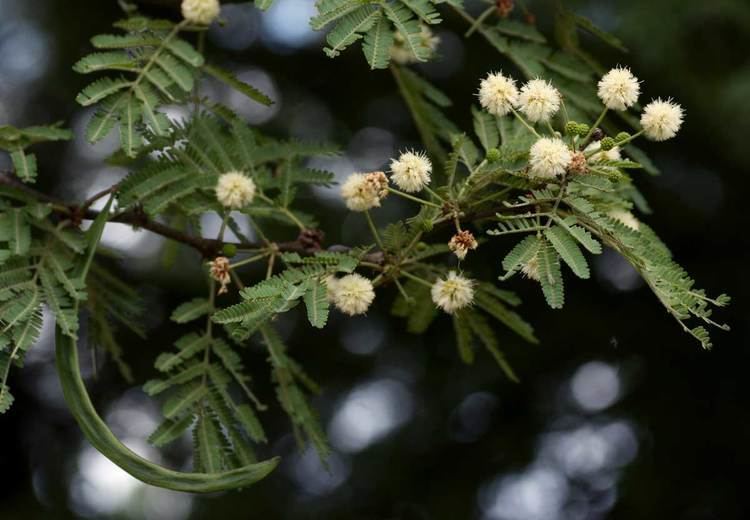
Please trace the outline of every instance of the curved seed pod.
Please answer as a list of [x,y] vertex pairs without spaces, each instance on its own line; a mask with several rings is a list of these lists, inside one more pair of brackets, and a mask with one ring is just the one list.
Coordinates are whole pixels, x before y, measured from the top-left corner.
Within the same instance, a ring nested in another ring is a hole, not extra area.
[[[58,326],[56,332],[56,364],[65,400],[70,410],[87,439],[97,450],[132,476],[145,483],[172,490],[196,493],[207,493],[244,487],[259,481],[274,470],[278,463],[278,457],[265,461],[218,473],[192,473],[175,471],[153,463],[139,456],[118,440],[96,411],[91,401],[80,372],[76,339],[66,336]],[[112,201],[111,198],[89,230],[89,249],[81,265],[79,274],[84,280],[106,223]]]

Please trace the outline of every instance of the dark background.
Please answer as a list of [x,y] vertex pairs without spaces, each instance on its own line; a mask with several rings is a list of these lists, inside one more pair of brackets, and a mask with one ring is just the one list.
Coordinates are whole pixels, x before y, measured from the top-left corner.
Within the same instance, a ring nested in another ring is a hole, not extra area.
[[[740,519],[750,517],[747,483],[750,466],[750,423],[747,333],[747,243],[748,137],[750,130],[750,4],[745,0],[601,0],[566,3],[622,39],[632,52],[624,56],[587,39],[583,42],[606,64],[627,63],[644,82],[644,97],[672,96],[687,109],[686,125],[675,140],[645,147],[663,171],[660,177],[644,175],[639,184],[655,212],[642,218],[660,233],[677,258],[709,293],[729,292],[735,301],[717,316],[732,325],[731,333],[714,332],[714,349],[706,353],[671,319],[622,261],[611,253],[594,260],[595,279],[586,283],[569,278],[566,308],[549,311],[537,287],[516,278],[509,285],[524,297],[523,314],[534,322],[542,344],[532,347],[499,330],[505,352],[522,381],[511,384],[485,354],[470,368],[459,362],[446,319],[419,338],[406,334],[403,323],[386,317],[393,293],[379,293],[376,308],[365,318],[347,321],[338,316],[324,332],[310,330],[294,313],[280,322],[293,353],[325,387],[316,403],[335,451],[327,472],[311,451],[296,451],[286,420],[275,405],[264,416],[271,441],[261,454],[281,454],[285,460],[274,474],[251,489],[215,497],[192,497],[145,487],[129,479],[90,449],[64,407],[54,371],[50,331],[30,354],[26,368],[10,377],[18,401],[0,420],[0,518],[346,518],[485,519],[522,520],[622,518]],[[376,168],[407,145],[417,145],[416,136],[388,72],[370,73],[357,47],[332,62],[320,51],[321,42],[304,30],[312,0],[277,0],[279,5],[262,17],[252,8],[225,9],[230,25],[213,31],[210,50],[278,100],[273,112],[259,110],[246,100],[206,87],[272,134],[331,139],[344,145],[345,157],[326,165],[340,174]],[[120,16],[116,2],[73,0],[0,0],[0,121],[20,126],[62,120],[80,131],[85,117],[72,99],[87,80],[71,72],[71,64],[90,49],[86,41]],[[108,233],[109,244],[124,249],[123,274],[149,301],[150,339],[145,343],[124,334],[125,354],[140,383],[152,375],[153,358],[179,334],[163,321],[176,303],[203,291],[197,276],[198,257],[180,249],[176,267],[163,269],[158,239],[114,230]],[[455,100],[451,116],[469,130],[468,110],[477,81],[488,70],[508,66],[481,38],[462,39],[464,22],[449,15],[441,32],[443,61],[420,69]],[[150,456],[179,464],[185,461],[184,445],[158,455],[143,445],[158,416],[158,407],[124,382],[106,361],[89,380],[91,393],[117,434]],[[72,200],[124,174],[123,170],[101,166],[108,143],[93,148],[81,142],[39,149],[42,186]],[[351,244],[366,229],[357,216],[347,215],[331,195],[306,201],[323,216],[330,238]],[[499,260],[512,243],[501,243],[477,256],[467,267],[490,277],[500,272]],[[246,353],[260,397],[273,405],[264,357],[258,347]],[[548,35],[552,8],[544,2],[526,2]],[[414,209],[393,203],[377,215],[385,219]]]

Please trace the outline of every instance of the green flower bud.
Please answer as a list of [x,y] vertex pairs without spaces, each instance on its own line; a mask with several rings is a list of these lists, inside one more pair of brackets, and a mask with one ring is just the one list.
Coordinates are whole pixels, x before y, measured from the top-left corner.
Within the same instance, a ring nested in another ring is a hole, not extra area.
[[222,249],[223,255],[229,258],[234,257],[237,253],[237,249],[236,245],[227,243],[226,245],[225,243]]
[[433,226],[433,224],[432,220],[428,219],[422,221],[422,228],[423,230],[428,232],[432,230]]
[[487,151],[486,157],[487,161],[491,163],[496,162],[500,160],[500,151],[496,148],[492,148]]
[[602,139],[601,138],[600,145],[602,150],[607,151],[612,150],[616,145],[616,140],[611,137],[606,137]]
[[631,136],[632,135],[627,132],[622,132],[618,133],[615,139],[618,143],[626,140],[630,138]]
[[416,246],[417,251],[423,251],[427,249],[428,245],[424,242],[418,242]]
[[577,125],[576,130],[577,135],[584,137],[588,134],[590,130],[590,126],[589,125],[584,123],[581,123]]
[[577,135],[579,123],[578,123],[574,121],[568,121],[565,126],[565,133],[569,135]]

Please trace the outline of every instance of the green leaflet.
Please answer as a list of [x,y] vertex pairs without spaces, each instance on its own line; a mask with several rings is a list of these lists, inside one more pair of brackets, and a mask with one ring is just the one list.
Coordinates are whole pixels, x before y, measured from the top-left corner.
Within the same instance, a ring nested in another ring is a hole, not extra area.
[[246,96],[252,100],[264,105],[269,106],[274,103],[268,96],[256,88],[240,80],[232,73],[215,65],[204,65],[203,70],[210,75]]
[[196,298],[178,306],[173,312],[170,318],[174,322],[182,324],[192,321],[210,312],[211,308],[210,302],[204,298]]
[[564,301],[564,291],[563,280],[560,268],[560,258],[552,245],[548,242],[542,241],[537,254],[538,268],[538,272],[541,286],[546,300],[549,306],[554,309],[558,309],[562,308]]
[[558,226],[554,226],[545,230],[545,236],[563,260],[570,268],[577,277],[584,279],[589,279],[590,273],[588,263],[570,234],[563,228]]
[[474,130],[485,151],[498,146],[499,142],[499,135],[496,118],[490,114],[484,111],[478,109],[473,105],[471,109],[473,116]]
[[323,328],[327,322],[329,310],[329,303],[327,297],[327,289],[324,283],[320,280],[314,280],[308,286],[307,290],[304,295],[304,300],[307,311],[308,319],[311,325],[317,328]]

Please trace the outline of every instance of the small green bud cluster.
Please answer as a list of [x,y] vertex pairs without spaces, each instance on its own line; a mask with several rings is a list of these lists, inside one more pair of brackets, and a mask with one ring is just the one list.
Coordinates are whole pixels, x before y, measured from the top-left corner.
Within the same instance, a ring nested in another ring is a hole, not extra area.
[[574,121],[570,121],[565,125],[565,130],[566,134],[570,135],[574,135],[584,137],[588,134],[590,130],[590,126],[584,123],[579,123]]

